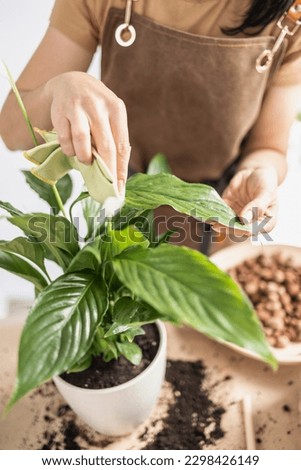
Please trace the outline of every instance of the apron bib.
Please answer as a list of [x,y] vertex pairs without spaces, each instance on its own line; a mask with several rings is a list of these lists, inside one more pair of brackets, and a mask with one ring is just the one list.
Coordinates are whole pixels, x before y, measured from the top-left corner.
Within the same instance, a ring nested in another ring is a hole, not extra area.
[[[256,60],[263,50],[271,48],[275,40],[273,36],[245,38],[219,38],[200,36],[172,29],[158,24],[142,16],[132,13],[131,22],[136,32],[136,41],[129,47],[122,47],[115,41],[115,31],[124,21],[124,11],[113,7],[108,14],[102,44],[101,76],[103,83],[125,102],[127,110],[131,147],[130,172],[145,172],[152,157],[159,152],[165,154],[173,173],[184,180],[192,182],[205,182],[212,185],[221,193],[232,176],[235,163],[239,156],[242,143],[255,122],[260,111],[266,88],[284,52],[284,46],[279,50],[269,73],[259,74],[256,70]],[[186,245],[208,253],[211,236],[209,226],[190,217],[178,214],[169,207],[163,207],[156,211],[160,233],[178,226],[181,235],[176,234],[172,242]]]
[[[103,39],[101,73],[102,81],[127,105],[130,139],[132,149],[130,165],[131,170],[144,172],[154,154],[161,152],[165,154],[175,175],[187,181],[196,182],[208,180],[218,180],[229,166],[239,155],[242,142],[254,124],[260,111],[268,80],[273,72],[260,74],[255,70],[256,61],[262,50],[271,48],[275,37],[229,38],[219,38],[199,36],[165,27],[137,14],[132,14],[131,22],[137,33],[135,42],[129,47],[122,47],[115,41],[115,30],[124,20],[124,10],[113,8],[108,13]],[[274,70],[284,51],[282,47],[273,65]]]

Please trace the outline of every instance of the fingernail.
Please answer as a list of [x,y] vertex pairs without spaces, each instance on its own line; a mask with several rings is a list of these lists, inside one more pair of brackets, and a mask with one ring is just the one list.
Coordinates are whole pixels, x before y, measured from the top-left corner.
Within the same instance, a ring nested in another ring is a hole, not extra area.
[[245,212],[242,216],[243,219],[246,224],[248,224],[252,222],[253,218],[253,214],[251,210],[249,210]]
[[267,209],[265,213],[265,217],[266,216],[270,218],[274,217],[273,216],[273,212],[268,209]]

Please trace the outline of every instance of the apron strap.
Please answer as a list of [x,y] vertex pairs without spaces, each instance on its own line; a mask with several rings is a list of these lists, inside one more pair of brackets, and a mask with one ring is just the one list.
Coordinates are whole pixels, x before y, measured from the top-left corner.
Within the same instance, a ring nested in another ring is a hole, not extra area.
[[276,40],[272,49],[265,49],[259,56],[256,61],[256,69],[258,73],[264,73],[270,69],[274,58],[276,54],[282,45],[284,40],[288,36],[292,37],[299,29],[301,25],[301,0],[296,0],[293,4],[281,17],[277,23],[277,27],[281,30]]
[[124,23],[120,24],[117,28],[115,32],[115,37],[116,41],[120,46],[125,47],[129,47],[135,42],[136,38],[136,31],[134,27],[131,23],[132,10],[133,6],[133,2],[139,1],[137,0],[126,0],[125,14],[124,19]]

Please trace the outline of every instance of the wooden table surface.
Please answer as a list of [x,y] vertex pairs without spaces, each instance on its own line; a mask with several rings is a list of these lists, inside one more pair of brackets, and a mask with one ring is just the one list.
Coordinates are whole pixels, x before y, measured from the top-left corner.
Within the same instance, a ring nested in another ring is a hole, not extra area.
[[[277,373],[272,372],[265,364],[245,357],[187,328],[177,328],[167,325],[168,333],[168,358],[175,360],[202,360],[207,369],[207,386],[211,389],[210,396],[227,410],[222,419],[222,427],[226,432],[224,437],[218,441],[213,448],[226,450],[237,449],[246,449],[241,401],[245,395],[251,395],[253,406],[253,418],[257,439],[257,449],[280,449],[297,450],[301,449],[301,425],[299,404],[301,391],[300,376],[300,365],[288,366],[281,366]],[[45,421],[45,407],[50,399],[46,394],[34,393],[21,400],[7,416],[0,421],[0,449],[39,449],[41,445],[41,438],[49,428],[55,428],[56,422],[49,423]],[[22,322],[18,317],[0,321],[0,412],[7,400],[13,386],[16,364],[18,341]],[[115,439],[101,448],[101,438],[97,437],[98,444],[90,445],[91,449],[99,448],[116,449],[140,449],[142,445],[138,438],[148,423],[144,423],[132,435]],[[166,384],[162,390],[161,397],[149,423],[157,416],[159,421],[166,408],[169,390]],[[57,392],[53,392],[50,403],[58,406],[64,402]],[[226,376],[230,376],[231,380],[221,380]]]

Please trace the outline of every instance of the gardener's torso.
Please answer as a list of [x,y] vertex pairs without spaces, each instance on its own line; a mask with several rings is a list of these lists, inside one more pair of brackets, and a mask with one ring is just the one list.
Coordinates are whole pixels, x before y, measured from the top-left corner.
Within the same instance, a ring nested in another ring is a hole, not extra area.
[[138,0],[134,2],[131,23],[136,31],[136,40],[130,47],[123,47],[116,42],[115,35],[116,28],[124,22],[125,0],[103,1],[102,17],[104,22],[100,40],[102,47],[102,81],[124,101],[128,111],[130,138],[132,147],[131,168],[136,171],[144,171],[151,157],[158,152],[164,153],[176,175],[190,181],[214,180],[219,179],[226,169],[239,155],[242,142],[252,127],[260,111],[269,76],[268,72],[260,75],[256,70],[256,60],[262,51],[274,42],[269,35],[273,26],[258,37],[227,36],[221,31],[221,27],[232,27],[239,23],[250,2],[246,0]]

